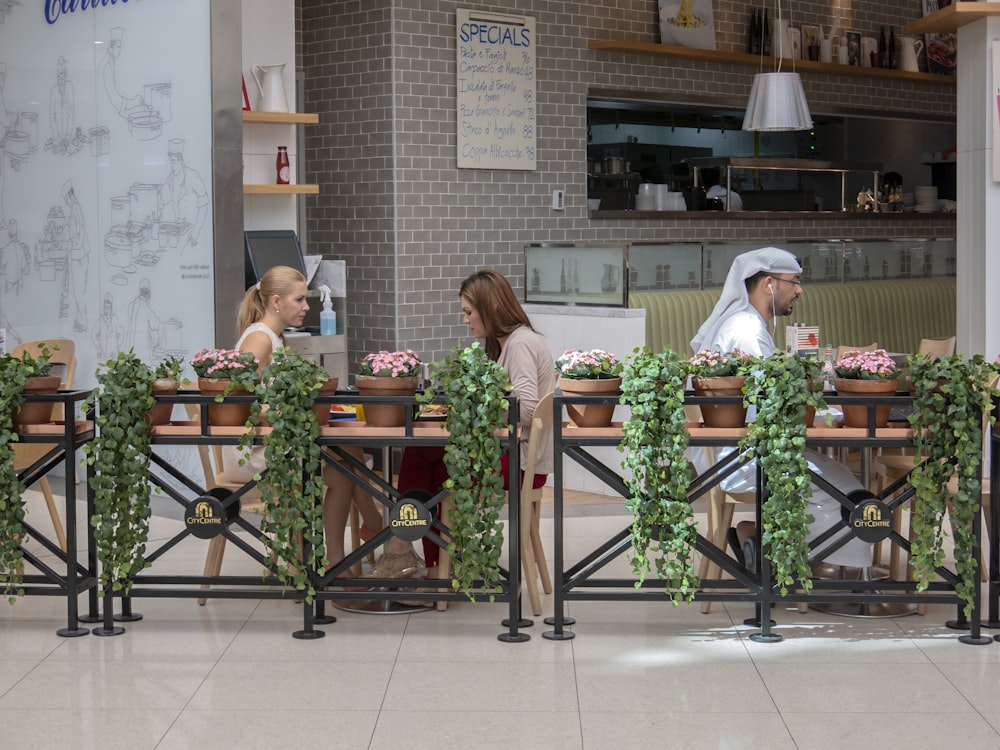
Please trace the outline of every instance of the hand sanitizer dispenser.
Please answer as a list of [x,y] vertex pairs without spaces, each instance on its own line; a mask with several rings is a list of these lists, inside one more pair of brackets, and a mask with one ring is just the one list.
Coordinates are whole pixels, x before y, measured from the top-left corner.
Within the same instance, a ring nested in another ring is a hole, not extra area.
[[331,290],[325,285],[321,285],[319,289],[321,297],[321,301],[323,309],[320,313],[320,334],[324,336],[331,336],[336,335],[336,313],[332,310]]

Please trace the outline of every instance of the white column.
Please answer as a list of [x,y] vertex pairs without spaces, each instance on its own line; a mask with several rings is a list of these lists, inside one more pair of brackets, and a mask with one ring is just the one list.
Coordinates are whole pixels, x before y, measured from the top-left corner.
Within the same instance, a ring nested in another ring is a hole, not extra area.
[[988,17],[960,27],[958,31],[957,129],[957,351],[966,354],[982,352],[992,360],[1000,351],[1000,182],[993,181],[993,136],[997,111],[996,84],[993,80],[993,41],[1000,39],[1000,18]]

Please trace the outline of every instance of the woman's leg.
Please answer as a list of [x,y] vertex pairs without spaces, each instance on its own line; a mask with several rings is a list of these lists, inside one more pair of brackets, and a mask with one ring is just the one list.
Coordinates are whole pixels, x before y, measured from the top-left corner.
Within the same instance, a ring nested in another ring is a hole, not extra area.
[[[332,563],[343,559],[346,554],[344,538],[352,502],[357,506],[364,526],[375,532],[382,528],[382,517],[371,495],[358,485],[347,475],[327,463],[324,467],[324,483],[326,487],[323,507],[324,527],[327,549],[327,557]],[[353,446],[344,449],[360,462],[365,461],[362,448]]]
[[[400,493],[405,493],[411,490],[421,489],[433,494],[441,488],[447,476],[444,461],[444,446],[439,446],[406,447],[402,454],[397,486]],[[425,537],[422,541],[425,565],[428,569],[428,577],[434,577],[432,568],[437,567],[439,546]],[[386,546],[387,552],[393,551],[393,544]],[[392,542],[402,542],[394,538]]]

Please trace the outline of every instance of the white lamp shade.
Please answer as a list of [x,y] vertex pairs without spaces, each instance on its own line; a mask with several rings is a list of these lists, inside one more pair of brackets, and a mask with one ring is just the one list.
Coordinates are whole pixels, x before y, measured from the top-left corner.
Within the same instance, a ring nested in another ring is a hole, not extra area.
[[785,131],[806,130],[812,128],[812,119],[799,74],[794,72],[771,72],[755,74],[753,81],[742,129],[752,131]]

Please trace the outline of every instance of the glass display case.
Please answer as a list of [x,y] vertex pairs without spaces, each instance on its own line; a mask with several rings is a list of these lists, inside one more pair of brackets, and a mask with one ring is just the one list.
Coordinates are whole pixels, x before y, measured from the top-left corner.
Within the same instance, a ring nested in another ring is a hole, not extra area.
[[612,243],[603,245],[551,244],[529,244],[525,249],[525,301],[530,303],[627,307],[626,260],[628,243]]
[[[525,301],[530,303],[627,307],[629,292],[721,288],[735,256],[769,243],[759,241],[743,243],[707,243],[689,242],[667,243],[602,243],[530,244],[525,247]],[[802,259],[804,283],[839,283],[920,278],[947,278],[956,276],[956,243],[954,238],[900,238],[871,240],[839,239],[778,243]]]

